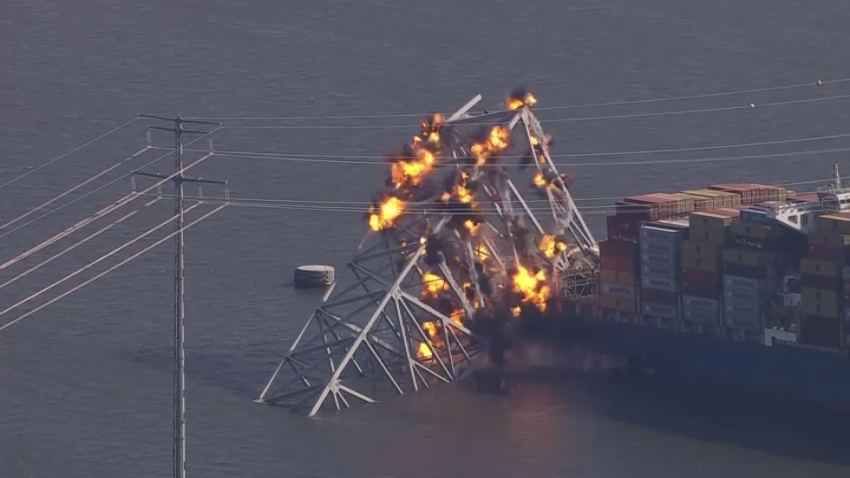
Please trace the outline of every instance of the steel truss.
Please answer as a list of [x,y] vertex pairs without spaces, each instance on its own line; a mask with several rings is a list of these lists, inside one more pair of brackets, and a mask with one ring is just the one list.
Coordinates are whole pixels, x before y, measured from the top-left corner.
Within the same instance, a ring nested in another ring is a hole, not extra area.
[[[562,299],[573,299],[592,284],[599,255],[595,241],[568,192],[568,180],[558,172],[549,154],[549,139],[531,109],[533,102],[506,105],[505,110],[477,115],[466,114],[481,100],[480,94],[438,125],[439,143],[434,174],[449,171],[441,199],[413,197],[394,223],[367,237],[372,243],[348,263],[299,334],[256,401],[260,403],[282,404],[313,416],[330,403],[337,409],[348,408],[352,398],[373,403],[383,387],[401,395],[432,383],[457,381],[469,372],[488,343],[475,332],[478,322],[530,311],[556,310]],[[547,206],[529,207],[512,175],[497,159],[510,148],[518,145],[526,151],[523,163],[534,175],[528,184]],[[517,285],[521,274],[529,287],[523,294]],[[539,220],[534,211],[544,210],[546,222]],[[482,129],[493,137],[489,144]]]

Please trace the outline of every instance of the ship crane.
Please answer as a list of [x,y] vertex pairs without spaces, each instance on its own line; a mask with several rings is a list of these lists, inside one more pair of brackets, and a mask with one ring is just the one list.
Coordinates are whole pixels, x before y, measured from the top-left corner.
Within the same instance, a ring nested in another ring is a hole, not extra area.
[[481,324],[502,320],[520,320],[528,314],[546,314],[558,309],[562,300],[575,300],[592,287],[598,270],[599,249],[569,191],[569,179],[558,171],[549,153],[551,140],[534,114],[535,97],[516,89],[501,110],[472,115],[470,111],[482,98],[478,95],[450,116],[436,115],[421,125],[421,132],[393,160],[390,180],[369,212],[370,230],[359,251],[332,284],[256,400],[260,403],[285,405],[313,416],[325,408],[348,408],[353,400],[375,402],[383,388],[400,395],[437,382],[454,382],[470,371],[487,345],[479,332]]

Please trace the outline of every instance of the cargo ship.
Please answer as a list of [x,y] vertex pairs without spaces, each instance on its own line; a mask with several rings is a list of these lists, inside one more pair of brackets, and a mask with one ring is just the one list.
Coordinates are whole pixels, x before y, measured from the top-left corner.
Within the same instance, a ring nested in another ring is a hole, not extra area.
[[626,198],[616,203],[614,215],[607,216],[607,239],[599,243],[600,269],[596,293],[576,303],[576,319],[569,321],[570,335],[598,344],[606,354],[623,358],[642,372],[681,381],[716,384],[769,393],[788,398],[850,409],[850,189],[842,186],[836,165],[832,182],[813,193],[797,193],[783,187],[758,184],[715,184],[699,190],[649,194]]

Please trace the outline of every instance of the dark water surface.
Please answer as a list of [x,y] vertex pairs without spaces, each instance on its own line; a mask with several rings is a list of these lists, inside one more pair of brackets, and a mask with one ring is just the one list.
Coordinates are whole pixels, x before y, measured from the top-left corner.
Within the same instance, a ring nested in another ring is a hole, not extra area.
[[[841,0],[718,0],[711,2],[661,0],[527,1],[230,1],[4,0],[0,5],[0,184],[132,118],[138,112],[216,117],[332,115],[450,111],[479,92],[492,107],[517,83],[532,86],[544,106],[635,100],[802,83],[849,77],[850,9]],[[583,378],[525,384],[509,399],[477,396],[464,387],[448,387],[312,420],[251,402],[319,298],[284,287],[294,266],[311,261],[343,265],[366,231],[359,213],[231,208],[188,235],[188,447],[190,476],[417,477],[441,476],[544,477],[843,477],[850,473],[841,417],[727,392],[669,390],[659,385]],[[165,246],[0,334],[0,477],[167,477],[171,468],[170,251]],[[771,141],[848,133],[850,99],[710,113],[578,121],[569,119],[767,103],[850,94],[850,82],[795,90],[650,104],[553,110],[540,113],[561,154],[676,148]],[[848,139],[672,154],[560,158],[576,179],[575,194],[585,199],[700,187],[712,181],[794,182],[825,178],[846,152],[742,161],[604,166],[587,162],[698,158],[850,147]],[[379,184],[384,166],[216,156],[194,170],[199,176],[229,179],[237,197],[363,202]],[[416,118],[352,120],[226,121],[226,125],[322,126],[308,129],[224,129],[217,137],[219,149],[377,157],[415,133]],[[141,122],[0,190],[0,224],[4,224],[144,146]],[[4,309],[168,216],[168,204],[159,204],[1,291]],[[11,234],[35,215],[0,230],[3,262],[117,199],[130,188],[123,180]],[[107,223],[108,219],[0,272],[3,283]],[[72,200],[157,157],[151,151],[63,199]],[[4,324],[94,274],[90,271],[0,318]],[[411,128],[332,128],[328,125],[407,125]],[[593,229],[601,232],[602,215],[588,216]]]

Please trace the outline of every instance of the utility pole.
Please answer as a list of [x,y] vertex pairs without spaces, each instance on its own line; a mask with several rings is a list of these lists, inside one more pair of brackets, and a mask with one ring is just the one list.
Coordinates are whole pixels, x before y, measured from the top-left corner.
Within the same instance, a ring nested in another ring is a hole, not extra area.
[[[174,334],[173,404],[174,408],[173,439],[174,478],[186,478],[186,472],[185,360],[184,344],[185,340],[184,326],[185,320],[185,273],[184,250],[185,246],[184,233],[184,183],[214,184],[227,186],[227,182],[186,177],[183,173],[184,165],[183,138],[185,134],[209,135],[213,132],[188,130],[183,127],[187,124],[221,126],[220,123],[186,120],[179,116],[171,118],[139,114],[140,117],[173,122],[173,126],[169,128],[154,126],[148,128],[172,132],[175,137],[175,164],[176,170],[171,179],[175,187],[174,206],[174,213],[176,217],[176,234],[174,240]],[[134,171],[134,174],[161,179],[168,179],[170,175]]]

